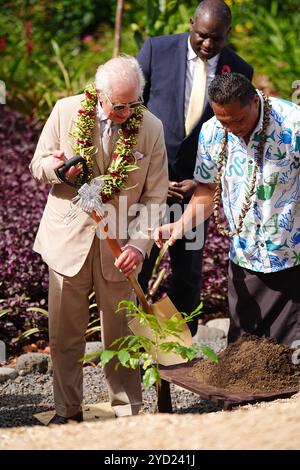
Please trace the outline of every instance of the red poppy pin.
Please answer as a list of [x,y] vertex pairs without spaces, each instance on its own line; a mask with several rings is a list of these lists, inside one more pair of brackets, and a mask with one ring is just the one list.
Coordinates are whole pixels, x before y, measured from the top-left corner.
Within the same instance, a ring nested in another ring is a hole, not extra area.
[[231,67],[229,65],[225,64],[224,64],[221,69],[221,74],[226,73],[231,73]]

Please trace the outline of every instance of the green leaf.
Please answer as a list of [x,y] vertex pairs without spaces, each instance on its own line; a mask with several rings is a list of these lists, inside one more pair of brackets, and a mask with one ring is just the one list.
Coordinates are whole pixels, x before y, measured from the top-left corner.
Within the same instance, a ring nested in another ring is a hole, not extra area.
[[193,345],[189,347],[188,347],[180,345],[175,348],[175,352],[180,355],[183,359],[188,359],[186,360],[190,361],[195,358],[196,354],[197,356],[198,349],[197,345]]
[[93,291],[88,297],[89,301],[90,300],[94,297],[95,297],[95,292]]
[[32,311],[40,313],[46,316],[48,316],[48,311],[45,309],[38,307],[30,307],[26,308],[26,311]]
[[160,343],[160,348],[163,352],[168,353],[172,352],[179,344],[178,342],[168,341],[166,342],[164,342]]
[[203,307],[203,302],[201,302],[192,313],[188,315],[182,312],[182,315],[187,316],[189,318],[193,319],[193,318],[201,313],[202,313]]
[[10,312],[11,312],[11,309],[4,309],[0,311],[0,317],[1,317],[5,315]]
[[206,345],[203,345],[200,347],[203,353],[209,359],[213,362],[216,363],[218,363],[218,358],[217,354],[213,351],[213,349]]
[[138,358],[135,358],[131,357],[129,361],[129,364],[130,368],[135,369],[137,369],[139,366],[139,362],[140,362]]
[[118,350],[121,350],[126,343],[131,339],[131,335],[127,336],[125,336],[118,338],[112,342],[110,346],[114,346],[118,345]]
[[86,361],[90,361],[88,360],[93,359],[97,357],[101,357],[102,351],[103,350],[98,350],[90,354],[85,355],[84,357],[80,359],[80,362]]
[[101,330],[101,326],[93,326],[95,327],[88,328],[85,332],[85,334],[84,334],[86,338],[94,334],[95,333],[100,332]]
[[136,349],[134,348],[139,347],[141,347],[139,339],[139,338],[140,337],[136,336],[133,335],[128,338],[128,348]]
[[118,355],[117,355],[120,362],[124,367],[129,367],[128,364],[130,360],[130,354],[125,350],[120,350],[119,352],[118,350]]
[[89,305],[89,310],[91,310],[93,308],[98,308],[97,304],[95,303],[93,303]]
[[145,360],[142,366],[143,371],[144,370],[147,370],[151,365],[153,361],[152,357],[148,358],[150,359]]
[[107,364],[111,359],[117,355],[117,351],[107,350],[103,350],[101,356],[101,363],[103,366]]
[[153,346],[155,346],[155,342],[151,340],[150,339],[143,336],[138,336],[141,348],[148,352],[152,349]]
[[45,328],[41,328],[35,327],[36,328],[32,328],[24,332],[19,336],[19,340],[21,340],[26,338],[32,335],[32,334],[39,333],[46,330]]
[[95,323],[100,323],[100,319],[98,318],[95,319],[90,322],[89,321],[88,327],[92,327],[90,326],[93,325]]
[[146,389],[150,388],[153,385],[157,382],[160,383],[161,381],[158,369],[156,367],[152,366],[153,367],[148,368],[144,374],[143,377],[143,383]]
[[60,49],[56,41],[55,40],[51,40],[52,47],[56,56],[59,57],[60,57]]

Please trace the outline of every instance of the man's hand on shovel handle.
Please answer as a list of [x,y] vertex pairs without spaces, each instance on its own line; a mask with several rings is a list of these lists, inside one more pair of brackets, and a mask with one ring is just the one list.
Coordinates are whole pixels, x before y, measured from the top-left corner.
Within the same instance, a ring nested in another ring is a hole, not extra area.
[[[53,170],[56,170],[66,163],[67,160],[64,154],[64,152],[57,151],[52,154],[52,157],[53,161],[52,166]],[[81,165],[74,165],[76,166],[72,166],[66,173],[65,176],[69,179],[71,180],[82,172],[82,168]]]
[[122,253],[117,259],[115,263],[116,268],[120,270],[126,277],[130,275],[138,266],[139,264],[143,262],[143,256],[141,252],[136,248],[132,246],[126,246],[121,248],[122,252]]

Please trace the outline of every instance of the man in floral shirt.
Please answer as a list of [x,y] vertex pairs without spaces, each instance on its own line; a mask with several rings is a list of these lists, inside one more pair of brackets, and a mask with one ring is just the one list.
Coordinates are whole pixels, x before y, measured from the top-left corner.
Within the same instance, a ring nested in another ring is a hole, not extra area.
[[[300,261],[300,108],[290,102],[276,98],[267,98],[242,75],[233,73],[220,75],[214,79],[209,88],[209,97],[215,116],[203,125],[200,135],[196,166],[194,175],[199,184],[189,208],[183,216],[181,222],[195,215],[198,204],[204,205],[205,219],[213,212],[220,232],[230,237],[229,290],[229,303],[231,318],[229,341],[234,341],[244,332],[276,338],[279,342],[289,344],[300,338],[300,291],[299,287]],[[163,231],[167,228],[171,233],[170,244],[174,243],[182,231],[180,222],[160,229],[156,237],[160,245]],[[221,223],[220,204],[221,198],[227,222],[227,227]]]
[[[146,79],[144,94],[145,103],[150,111],[162,121],[168,157],[169,178],[168,197],[167,202],[171,210],[174,204],[183,211],[184,205],[188,203],[197,185],[193,179],[197,150],[199,133],[203,124],[213,116],[213,111],[207,99],[208,86],[215,76],[227,72],[238,72],[252,80],[253,68],[225,44],[231,29],[231,10],[222,0],[203,0],[199,4],[190,20],[190,32],[152,37],[146,40],[137,57]],[[168,295],[178,310],[190,313],[198,307],[200,301],[203,242],[198,244],[198,248],[188,249],[190,238],[185,237],[169,250],[172,271],[168,291]],[[146,289],[159,252],[154,245],[149,258],[145,259],[139,279],[143,288]],[[196,100],[193,91],[197,82],[205,95],[203,102],[196,93]],[[198,316],[189,325],[192,335],[196,335],[198,324]],[[195,105],[196,115],[192,120],[188,119],[191,101]],[[205,78],[197,73],[199,63],[203,63],[205,70]],[[206,232],[207,222],[202,232]]]

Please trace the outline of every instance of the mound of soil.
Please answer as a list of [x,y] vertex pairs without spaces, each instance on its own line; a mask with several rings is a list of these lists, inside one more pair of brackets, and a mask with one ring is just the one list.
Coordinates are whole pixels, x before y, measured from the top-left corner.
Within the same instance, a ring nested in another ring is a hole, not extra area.
[[238,341],[229,345],[223,352],[219,354],[219,363],[212,363],[207,359],[197,362],[191,369],[188,374],[200,383],[235,392],[243,392],[252,393],[286,391],[300,389],[300,365],[293,364],[292,359],[293,350],[287,346],[281,344],[277,344],[274,340],[264,339],[249,335],[241,337]]

